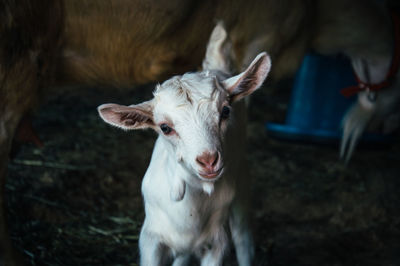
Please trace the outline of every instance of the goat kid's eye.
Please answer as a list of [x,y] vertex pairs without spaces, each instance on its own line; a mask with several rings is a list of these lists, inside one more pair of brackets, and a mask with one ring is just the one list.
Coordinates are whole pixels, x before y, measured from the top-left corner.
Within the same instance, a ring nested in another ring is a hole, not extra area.
[[230,114],[230,108],[227,106],[223,106],[221,113],[221,119],[223,119],[224,120],[228,118]]
[[173,130],[171,127],[166,124],[162,124],[161,123],[160,128],[165,135],[166,135],[170,134]]

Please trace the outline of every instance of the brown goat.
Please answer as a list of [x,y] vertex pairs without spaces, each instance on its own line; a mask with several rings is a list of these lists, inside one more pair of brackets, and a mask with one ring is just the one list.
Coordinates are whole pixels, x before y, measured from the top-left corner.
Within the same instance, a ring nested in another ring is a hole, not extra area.
[[20,119],[40,101],[41,95],[48,94],[59,84],[76,83],[130,87],[136,84],[165,79],[171,75],[191,70],[200,65],[209,35],[217,20],[223,20],[231,37],[236,58],[236,69],[248,65],[258,52],[265,50],[270,53],[274,64],[272,76],[278,78],[296,69],[306,49],[312,48],[325,53],[343,52],[351,56],[365,57],[371,52],[391,56],[391,40],[390,23],[375,7],[372,1],[344,1],[312,0],[302,1],[280,0],[233,1],[227,0],[216,1],[206,0],[202,1],[172,0],[168,1],[138,0],[4,0],[0,2],[0,265],[18,265],[7,231],[5,212],[4,191],[7,164],[13,136]]

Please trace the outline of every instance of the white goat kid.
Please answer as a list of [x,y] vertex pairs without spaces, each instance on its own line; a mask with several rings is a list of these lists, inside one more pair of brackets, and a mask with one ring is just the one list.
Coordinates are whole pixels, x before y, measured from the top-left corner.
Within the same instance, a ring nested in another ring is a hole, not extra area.
[[192,255],[200,259],[203,266],[222,265],[224,254],[229,246],[228,234],[230,230],[236,250],[239,266],[250,265],[254,254],[254,249],[251,235],[247,225],[244,204],[246,191],[249,187],[245,163],[245,109],[244,102],[239,100],[253,92],[261,86],[270,69],[270,57],[265,53],[259,54],[245,71],[238,75],[230,77],[227,50],[229,46],[224,28],[219,23],[212,33],[203,64],[203,71],[173,77],[157,87],[152,100],[137,105],[125,106],[114,104],[105,104],[98,107],[100,115],[107,123],[125,129],[136,129],[151,128],[159,133],[150,163],[142,183],[146,217],[141,232],[139,242],[141,257],[141,266],[164,265],[172,258],[174,266],[187,265]]

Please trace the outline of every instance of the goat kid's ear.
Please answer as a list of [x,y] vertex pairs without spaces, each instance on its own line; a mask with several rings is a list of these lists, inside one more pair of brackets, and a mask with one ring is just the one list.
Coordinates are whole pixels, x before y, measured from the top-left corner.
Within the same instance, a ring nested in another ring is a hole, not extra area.
[[155,124],[153,120],[153,108],[152,101],[148,101],[137,105],[126,106],[122,105],[114,104],[106,104],[100,105],[97,109],[101,118],[107,123],[112,125],[126,130],[135,129],[155,128]]
[[204,59],[202,65],[203,70],[219,70],[229,74],[230,71],[231,63],[233,55],[232,54],[232,44],[228,37],[228,35],[226,31],[222,21],[219,21],[215,27],[212,32],[207,46],[205,58]]
[[259,54],[245,71],[237,75],[223,81],[224,86],[228,92],[231,98],[231,101],[234,102],[239,100],[246,96],[251,94],[261,86],[266,78],[270,70],[271,66],[271,61],[269,55],[265,52]]

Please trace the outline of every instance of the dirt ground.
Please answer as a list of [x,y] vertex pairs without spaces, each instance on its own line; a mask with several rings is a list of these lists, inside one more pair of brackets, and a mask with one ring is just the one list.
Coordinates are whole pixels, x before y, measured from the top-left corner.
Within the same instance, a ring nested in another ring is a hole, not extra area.
[[[110,102],[128,104],[137,103],[151,97],[152,85],[128,90],[121,90],[93,88],[70,88],[56,93],[39,110],[33,118],[33,124],[44,144],[42,150],[28,143],[16,149],[13,160],[9,165],[8,180],[6,189],[9,202],[9,218],[14,244],[24,254],[27,265],[138,265],[138,234],[144,217],[140,187],[141,181],[148,164],[156,135],[150,131],[125,132],[109,126],[102,122],[95,111],[99,104]],[[400,137],[389,147],[382,149],[358,149],[350,163],[346,166],[338,160],[338,148],[282,142],[268,137],[264,126],[266,121],[283,121],[291,90],[263,88],[252,100],[250,107],[250,122],[248,128],[248,155],[253,183],[253,228],[256,244],[256,265],[282,266],[305,265],[372,265],[381,266],[400,265]],[[224,265],[236,265],[233,251]]]

